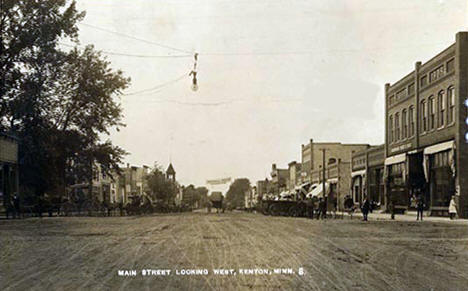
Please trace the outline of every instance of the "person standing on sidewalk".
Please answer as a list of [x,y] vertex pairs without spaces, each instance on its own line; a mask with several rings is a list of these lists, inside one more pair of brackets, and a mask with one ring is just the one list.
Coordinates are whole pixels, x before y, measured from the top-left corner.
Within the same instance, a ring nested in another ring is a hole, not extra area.
[[392,199],[390,199],[388,207],[388,209],[391,215],[391,219],[394,220],[395,218],[395,208],[394,203]]
[[455,196],[452,196],[451,201],[450,199],[449,210],[449,215],[451,220],[452,220],[456,217],[457,213],[457,207],[455,200]]
[[363,221],[368,221],[368,214],[370,210],[370,204],[368,199],[366,195],[363,202],[361,209],[363,216]]
[[418,195],[416,199],[417,216],[417,220],[419,220],[419,218],[422,222],[423,218],[423,212],[425,204],[424,201],[423,195],[418,190]]

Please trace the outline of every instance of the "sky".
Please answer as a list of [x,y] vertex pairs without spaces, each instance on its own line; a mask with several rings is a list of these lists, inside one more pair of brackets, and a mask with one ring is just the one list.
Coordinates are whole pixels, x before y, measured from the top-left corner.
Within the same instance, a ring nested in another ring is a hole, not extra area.
[[[204,185],[207,179],[247,177],[253,182],[269,177],[272,162],[285,169],[290,161],[301,161],[301,145],[309,141],[380,144],[384,143],[384,83],[393,83],[413,70],[416,61],[424,62],[454,42],[456,32],[468,30],[467,0],[331,0],[323,1],[289,0],[196,0],[151,1],[147,0],[77,0],[77,9],[86,11],[86,18],[79,24],[81,45],[93,44],[96,49],[104,51],[113,68],[120,69],[132,80],[131,85],[119,99],[127,126],[118,132],[113,130],[108,138],[131,153],[124,160],[135,166],[159,164],[165,169],[171,161],[177,173],[177,180],[182,184]],[[192,91],[189,74],[193,67],[195,51],[199,54],[197,63],[198,91]]]

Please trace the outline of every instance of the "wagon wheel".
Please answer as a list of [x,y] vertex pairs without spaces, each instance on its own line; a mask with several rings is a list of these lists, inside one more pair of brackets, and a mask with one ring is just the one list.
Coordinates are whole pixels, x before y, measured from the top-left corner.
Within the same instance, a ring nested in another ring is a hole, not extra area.
[[291,206],[288,211],[288,216],[295,217],[297,217],[299,215],[299,211],[298,207],[294,206]]
[[271,204],[273,205],[270,205],[269,209],[269,213],[273,216],[279,216],[280,214],[280,210],[279,205],[275,204]]

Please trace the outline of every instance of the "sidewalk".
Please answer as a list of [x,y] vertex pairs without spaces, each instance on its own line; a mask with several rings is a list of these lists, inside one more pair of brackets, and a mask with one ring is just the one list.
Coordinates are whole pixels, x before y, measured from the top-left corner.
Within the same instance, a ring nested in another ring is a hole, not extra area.
[[[462,219],[458,218],[451,221],[449,217],[429,216],[428,215],[429,212],[424,212],[423,221],[435,222],[460,223],[468,225],[468,219]],[[417,215],[416,211],[409,211],[404,214],[395,214],[395,221],[417,221]],[[391,221],[391,215],[388,213],[379,213],[375,210],[373,213],[369,213],[368,220],[386,220]],[[346,212],[337,212],[337,216],[340,218],[342,217],[345,219],[350,219],[350,215]],[[357,211],[352,214],[352,219],[362,219],[363,215],[360,211]]]

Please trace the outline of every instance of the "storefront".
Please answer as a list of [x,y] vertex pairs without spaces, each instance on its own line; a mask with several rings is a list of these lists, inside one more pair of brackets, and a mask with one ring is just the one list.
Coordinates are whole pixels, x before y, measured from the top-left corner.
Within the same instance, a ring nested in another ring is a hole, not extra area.
[[436,214],[439,212],[447,212],[451,197],[456,194],[455,177],[456,179],[455,160],[455,145],[454,141],[450,141],[441,143],[425,148],[423,152],[424,156],[423,163],[424,174],[427,184],[426,198],[432,214]]
[[383,176],[384,172],[383,167],[375,167],[373,168],[369,168],[368,171],[368,189],[369,197],[370,201],[374,203],[379,206],[384,204],[385,202],[384,188],[385,186]]
[[362,201],[365,194],[366,180],[366,171],[364,168],[363,170],[355,171],[351,173],[352,183],[352,189],[351,189],[353,201],[356,204],[360,204]]
[[387,205],[391,200],[396,209],[402,209],[404,210],[408,208],[410,198],[409,193],[407,186],[407,158],[406,153],[393,156],[385,159],[384,177],[386,187],[387,201]]

